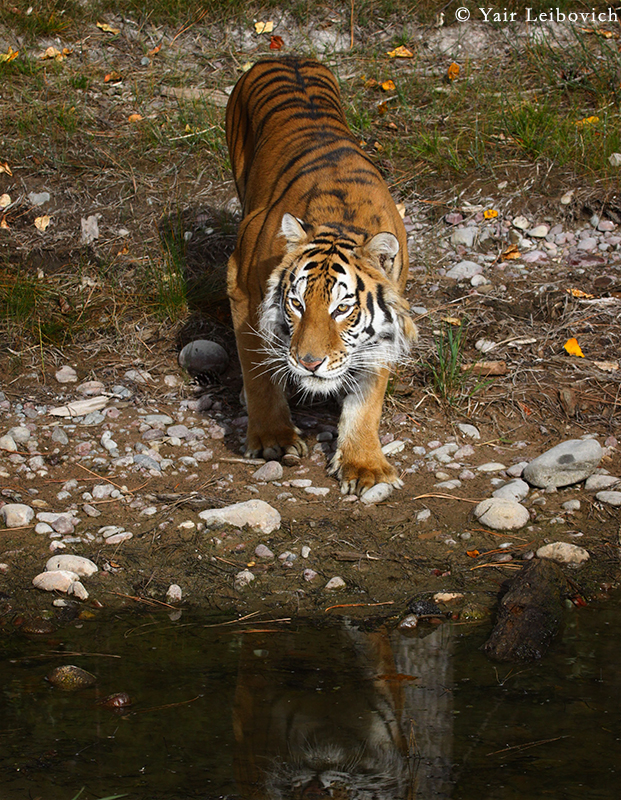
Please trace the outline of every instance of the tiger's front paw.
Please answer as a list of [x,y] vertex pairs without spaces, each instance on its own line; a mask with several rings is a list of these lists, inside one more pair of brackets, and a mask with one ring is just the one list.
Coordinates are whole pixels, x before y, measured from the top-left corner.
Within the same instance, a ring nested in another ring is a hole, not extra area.
[[245,457],[250,458],[264,458],[268,460],[278,460],[288,453],[300,456],[308,455],[308,448],[305,442],[301,439],[299,430],[295,428],[284,428],[274,432],[259,432],[248,430]]
[[381,451],[368,455],[360,454],[357,458],[352,455],[348,457],[340,449],[335,453],[329,470],[340,482],[341,494],[357,494],[361,496],[374,485],[380,483],[386,483],[397,488],[402,488],[403,484],[396,470],[387,460]]

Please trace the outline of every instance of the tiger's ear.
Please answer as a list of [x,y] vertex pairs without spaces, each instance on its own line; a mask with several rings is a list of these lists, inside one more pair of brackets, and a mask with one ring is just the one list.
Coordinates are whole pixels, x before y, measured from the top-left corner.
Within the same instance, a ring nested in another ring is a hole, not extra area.
[[399,242],[397,238],[394,234],[387,232],[380,232],[373,237],[365,246],[366,253],[379,261],[380,266],[387,274],[391,274],[395,258],[399,251]]
[[284,213],[281,224],[281,234],[287,239],[287,248],[289,251],[294,249],[308,239],[308,235],[303,222],[289,213]]

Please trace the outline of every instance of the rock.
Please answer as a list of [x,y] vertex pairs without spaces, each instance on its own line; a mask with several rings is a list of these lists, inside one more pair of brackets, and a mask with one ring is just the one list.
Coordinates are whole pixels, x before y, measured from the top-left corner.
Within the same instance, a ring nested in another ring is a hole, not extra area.
[[367,505],[372,505],[385,501],[392,493],[394,488],[391,484],[383,483],[377,483],[363,493],[360,498],[361,502]]
[[405,442],[398,439],[393,440],[393,441],[386,444],[381,448],[385,456],[394,455],[401,452],[405,449]]
[[74,572],[66,570],[54,570],[41,573],[33,578],[32,583],[36,588],[46,591],[56,591],[67,592],[73,583],[79,579],[79,576]]
[[222,374],[226,369],[228,365],[229,359],[227,352],[223,347],[215,342],[207,340],[197,340],[186,345],[180,352],[178,358],[179,365],[183,368],[191,375],[198,375],[213,372],[217,374]]
[[499,462],[487,462],[475,468],[479,472],[487,473],[494,472],[504,471],[506,469],[505,465]]
[[284,472],[282,465],[277,461],[268,461],[252,474],[252,478],[258,481],[263,481],[268,482],[281,480],[283,476]]
[[551,486],[558,488],[582,481],[592,474],[597,467],[603,455],[602,448],[595,439],[580,439],[563,442],[534,459],[525,467],[522,476],[528,483],[539,488],[544,488]]
[[0,450],[8,452],[17,452],[18,448],[16,443],[12,436],[8,434],[6,434],[0,437]]
[[593,237],[586,237],[579,242],[577,246],[577,250],[591,251],[597,248],[598,241]]
[[410,630],[415,628],[418,626],[419,618],[416,614],[410,614],[405,617],[399,622],[398,627],[401,630]]
[[104,544],[109,545],[117,545],[132,538],[133,538],[133,533],[127,531],[123,531],[118,533],[112,534],[105,538]]
[[492,494],[493,497],[500,497],[498,498],[513,500],[519,503],[522,500],[526,498],[529,492],[529,486],[525,481],[518,479],[514,479],[495,490]]
[[601,220],[597,226],[597,230],[601,232],[611,232],[616,228],[615,223],[610,220]]
[[66,432],[60,427],[55,427],[52,433],[51,439],[55,442],[64,446],[69,443],[69,439]]
[[166,595],[166,602],[173,604],[180,603],[182,600],[182,591],[181,587],[177,584],[171,584],[168,589]]
[[106,499],[110,497],[115,488],[111,483],[107,483],[105,484],[97,484],[93,487],[92,491],[92,495],[93,499],[100,500]]
[[524,469],[528,462],[523,461],[509,467],[506,471],[507,475],[513,478],[521,478]]
[[608,159],[611,166],[616,167],[620,167],[621,165],[621,153],[617,153],[615,152],[610,155]]
[[562,195],[560,202],[563,205],[569,205],[572,201],[574,193],[575,190],[570,190]]
[[20,444],[25,444],[31,439],[31,435],[30,431],[27,427],[23,426],[17,426],[12,428],[8,431],[8,435],[11,436],[15,443]]
[[90,673],[74,665],[64,665],[54,669],[48,674],[46,679],[55,687],[67,691],[79,690],[93,686],[96,682],[96,677]]
[[520,215],[514,218],[512,222],[513,226],[518,229],[524,231],[528,229],[530,225],[529,220],[525,217]]
[[491,283],[484,275],[480,274],[476,274],[471,278],[470,282],[473,287],[477,287],[485,285]]
[[467,227],[460,227],[454,230],[450,238],[450,242],[454,247],[461,246],[465,247],[469,249],[472,248],[477,235],[477,228],[474,226],[469,226]]
[[446,277],[458,280],[469,280],[476,275],[480,274],[483,270],[482,266],[472,261],[465,260],[460,262],[446,272]]
[[463,599],[465,594],[458,592],[439,592],[433,595],[433,599],[436,603],[440,602],[445,604],[450,603],[454,601]]
[[55,378],[58,383],[64,384],[77,382],[78,378],[76,371],[71,366],[65,365],[55,372]]
[[69,534],[73,533],[74,527],[79,524],[79,519],[75,518],[71,512],[64,512],[60,513],[52,512],[40,512],[36,514],[38,521],[48,523],[57,532],[63,534]]
[[431,511],[428,509],[423,509],[417,513],[415,518],[417,522],[422,522],[426,521],[431,518]]
[[168,437],[179,439],[185,439],[190,438],[190,432],[187,426],[180,424],[169,426],[166,432]]
[[462,214],[458,212],[451,212],[446,214],[444,218],[445,222],[450,225],[456,225],[463,222],[464,218]]
[[621,491],[600,491],[595,495],[596,499],[603,503],[617,507],[621,506]]
[[139,453],[133,456],[133,463],[140,467],[148,470],[152,470],[156,472],[161,472],[161,467],[159,463],[153,458],[149,456],[144,453]]
[[7,528],[18,528],[26,526],[30,524],[34,517],[34,510],[29,506],[19,503],[9,503],[0,508],[0,517]]
[[76,580],[69,586],[67,590],[67,594],[72,596],[82,601],[86,601],[89,597],[89,593],[80,581]]
[[92,380],[90,381],[86,381],[81,384],[76,388],[78,392],[86,397],[89,397],[99,395],[104,391],[105,387],[102,381]]
[[561,506],[565,511],[572,512],[580,510],[581,504],[578,499],[571,499],[564,502]]
[[70,571],[80,577],[89,577],[98,571],[97,565],[87,558],[81,556],[69,554],[52,556],[46,563],[46,571]]
[[514,500],[492,497],[483,501],[476,506],[474,513],[477,519],[483,524],[493,530],[517,530],[527,524],[530,520],[530,516],[528,510],[523,506]]
[[314,579],[318,577],[318,573],[314,571],[314,570],[310,568],[307,568],[303,571],[302,575],[304,580],[309,582],[314,580]]
[[536,249],[522,255],[522,261],[527,264],[530,263],[535,263],[541,261],[547,260],[547,255],[543,251]]
[[607,489],[619,483],[621,479],[615,476],[602,474],[593,474],[586,479],[585,486],[585,491],[599,491]]
[[578,567],[590,558],[588,551],[583,548],[564,542],[556,542],[540,547],[536,552],[537,557],[541,559],[548,559],[556,562]]
[[278,511],[262,500],[253,499],[248,501],[235,504],[219,509],[209,509],[199,513],[199,517],[205,522],[208,527],[217,527],[228,524],[240,528],[247,526],[267,534],[280,529],[281,517]]
[[308,545],[304,545],[301,549],[301,554],[302,558],[307,559],[311,553],[311,549]]
[[162,429],[168,426],[172,426],[174,424],[174,420],[170,416],[165,414],[158,413],[156,414],[149,414],[144,417],[144,422],[152,427],[156,427]]
[[235,575],[234,585],[235,589],[239,590],[246,587],[253,581],[254,581],[256,576],[249,570],[243,570]]
[[536,226],[528,231],[528,235],[532,237],[539,238],[543,238],[548,235],[549,231],[549,227],[544,224]]
[[133,369],[128,371],[124,374],[124,378],[134,383],[141,385],[145,385],[154,381],[152,377],[146,370]]
[[32,206],[41,206],[45,204],[50,201],[51,197],[50,193],[46,191],[41,192],[30,192],[28,195],[28,199]]
[[462,434],[466,436],[475,440],[480,440],[481,436],[479,430],[473,425],[466,423],[458,423],[457,427]]
[[273,552],[264,544],[260,544],[255,548],[254,555],[260,558],[273,559],[275,556]]
[[48,412],[50,415],[64,417],[73,417],[86,415],[92,412],[103,409],[109,401],[109,397],[102,395],[83,400],[75,401],[65,405],[53,408]]
[[345,588],[346,584],[343,578],[339,576],[335,576],[328,581],[325,586],[325,589],[330,590],[337,590]]

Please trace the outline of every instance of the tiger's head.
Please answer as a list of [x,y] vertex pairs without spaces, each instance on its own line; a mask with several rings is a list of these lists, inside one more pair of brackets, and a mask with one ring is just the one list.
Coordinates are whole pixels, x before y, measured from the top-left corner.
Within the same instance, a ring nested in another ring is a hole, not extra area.
[[404,358],[418,333],[408,313],[408,306],[392,277],[399,251],[399,241],[393,233],[381,232],[371,237],[333,225],[323,225],[312,228],[290,214],[284,213],[280,232],[286,239],[287,253],[269,278],[265,299],[260,308],[259,329],[266,343],[266,350],[276,379],[290,378],[309,394],[359,393],[364,387],[365,377],[376,373],[380,367],[394,365]]

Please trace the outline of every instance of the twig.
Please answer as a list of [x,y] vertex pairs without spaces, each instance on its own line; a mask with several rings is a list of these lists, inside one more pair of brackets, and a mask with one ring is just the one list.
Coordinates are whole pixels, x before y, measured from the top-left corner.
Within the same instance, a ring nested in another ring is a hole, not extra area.
[[194,702],[204,696],[200,694],[194,698],[176,703],[167,704],[155,707],[152,707],[133,712],[133,714],[140,714],[172,708],[189,704]]
[[510,563],[511,562],[495,562],[491,563],[487,563],[474,566],[470,568],[470,571],[476,570],[481,568],[492,567],[499,567],[508,568],[514,570],[518,570],[522,569],[522,566]]
[[515,750],[519,751],[533,747],[561,740],[570,737],[569,735],[564,735],[553,738],[536,741],[522,745],[509,746],[499,750],[485,754],[488,756],[505,753]]
[[430,493],[417,496],[411,499],[415,500],[426,498],[432,498],[449,499],[467,502],[477,504],[482,500],[474,500],[467,498],[463,498],[451,495],[438,493]]
[[[108,482],[124,493],[123,487],[115,482],[109,478],[99,475],[93,471],[82,465],[78,463],[75,465],[84,470],[95,477]],[[133,494],[128,488],[126,493]]]
[[368,607],[372,607],[390,605],[394,604],[395,601],[384,601],[386,602],[374,603],[363,603],[341,604],[334,605],[326,608],[324,612],[334,609],[339,608]]
[[135,596],[130,595],[110,590],[106,590],[106,593],[111,594],[138,602],[144,603],[148,605],[159,606],[163,606],[172,610],[176,610],[177,606],[165,603],[165,602],[153,599],[148,599],[143,597]]

